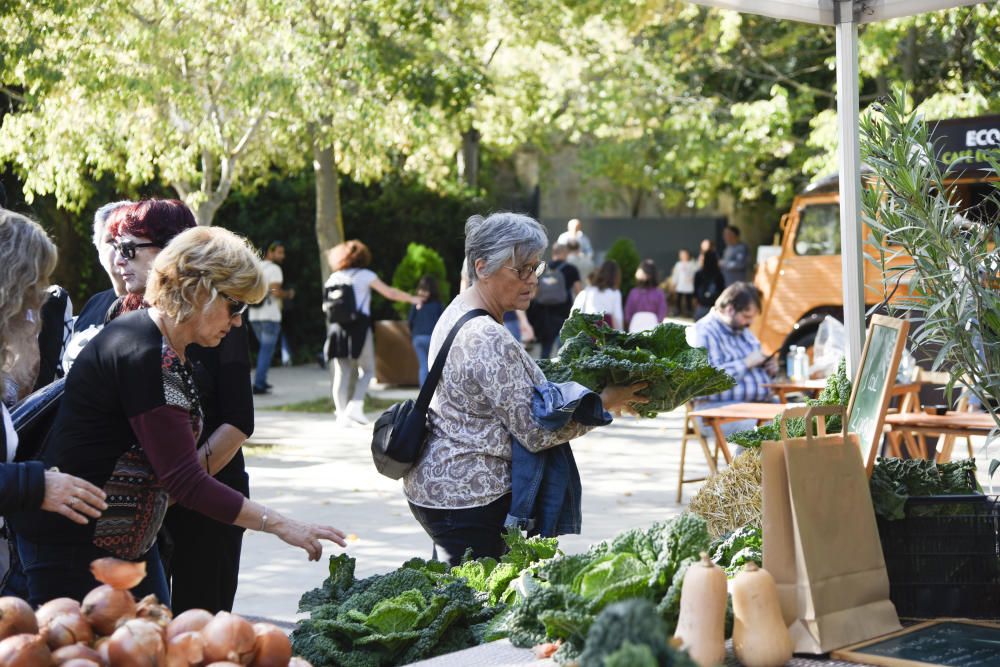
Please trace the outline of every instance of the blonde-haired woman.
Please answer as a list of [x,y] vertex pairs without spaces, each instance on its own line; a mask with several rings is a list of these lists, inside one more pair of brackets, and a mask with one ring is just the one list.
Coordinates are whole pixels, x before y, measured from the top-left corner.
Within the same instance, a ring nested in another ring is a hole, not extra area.
[[[327,259],[332,272],[324,286],[324,312],[327,316],[328,332],[324,353],[331,373],[332,393],[338,424],[344,426],[353,423],[368,424],[362,408],[369,384],[374,376],[375,363],[374,344],[371,329],[371,296],[372,290],[391,300],[420,305],[424,300],[384,283],[374,272],[368,269],[372,256],[368,247],[359,240],[349,240],[330,249],[327,253]],[[354,314],[348,322],[343,310],[349,310],[353,305]]]
[[154,593],[163,601],[170,599],[154,540],[170,500],[223,522],[274,534],[289,544],[303,548],[314,561],[322,555],[321,538],[344,545],[343,533],[335,528],[294,521],[252,501],[209,476],[200,464],[194,448],[202,425],[202,412],[186,348],[191,344],[217,346],[232,326],[239,325],[248,303],[260,301],[267,291],[259,260],[247,241],[224,229],[195,227],[177,235],[154,260],[144,295],[151,308],[129,313],[114,320],[82,351],[67,378],[66,392],[42,458],[43,464],[81,475],[118,499],[94,525],[76,526],[58,517],[29,513],[18,517],[19,552],[28,581],[29,603],[37,605],[57,597],[81,598],[97,584],[87,566],[96,557],[107,556],[146,561],[148,576],[133,592],[138,595]]

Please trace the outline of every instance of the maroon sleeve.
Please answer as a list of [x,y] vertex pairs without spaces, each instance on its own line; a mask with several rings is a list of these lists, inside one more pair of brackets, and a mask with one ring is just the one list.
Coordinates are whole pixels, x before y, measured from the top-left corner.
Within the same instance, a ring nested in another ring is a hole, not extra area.
[[157,477],[172,498],[180,504],[223,523],[233,523],[241,510],[244,499],[242,495],[208,475],[198,462],[189,413],[181,407],[170,405],[163,405],[129,418],[130,423]]

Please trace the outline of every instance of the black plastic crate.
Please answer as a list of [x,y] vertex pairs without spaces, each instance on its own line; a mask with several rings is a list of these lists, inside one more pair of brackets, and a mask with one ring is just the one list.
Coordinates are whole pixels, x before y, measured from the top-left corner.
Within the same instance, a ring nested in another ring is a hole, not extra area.
[[900,616],[911,618],[960,617],[986,619],[1000,619],[1000,498],[982,495],[966,496],[935,496],[910,498],[906,506],[906,518],[894,522],[878,518],[878,526],[890,584],[890,596]]

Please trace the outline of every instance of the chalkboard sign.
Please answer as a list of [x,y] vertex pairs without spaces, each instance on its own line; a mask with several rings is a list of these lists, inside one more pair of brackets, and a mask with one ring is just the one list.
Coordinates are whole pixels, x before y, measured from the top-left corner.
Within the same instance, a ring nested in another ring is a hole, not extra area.
[[848,425],[846,431],[858,434],[862,457],[870,475],[882,438],[882,429],[890,397],[890,390],[894,384],[900,359],[904,348],[909,325],[906,321],[875,314],[871,320],[861,361],[855,377],[847,413]]
[[939,665],[945,667],[1000,667],[1000,625],[967,621],[948,620],[924,622],[886,636],[834,651],[832,658],[886,667],[912,667],[927,665]]

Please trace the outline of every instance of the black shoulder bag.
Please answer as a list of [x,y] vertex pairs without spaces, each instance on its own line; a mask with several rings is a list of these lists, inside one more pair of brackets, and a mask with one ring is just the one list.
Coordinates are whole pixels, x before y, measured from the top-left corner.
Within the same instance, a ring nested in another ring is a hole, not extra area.
[[423,451],[426,438],[428,406],[441,376],[452,343],[460,328],[472,318],[489,314],[484,309],[473,309],[457,321],[438,352],[435,362],[422,386],[416,402],[411,399],[392,405],[375,421],[371,448],[373,459],[378,472],[392,479],[400,479],[412,468]]

